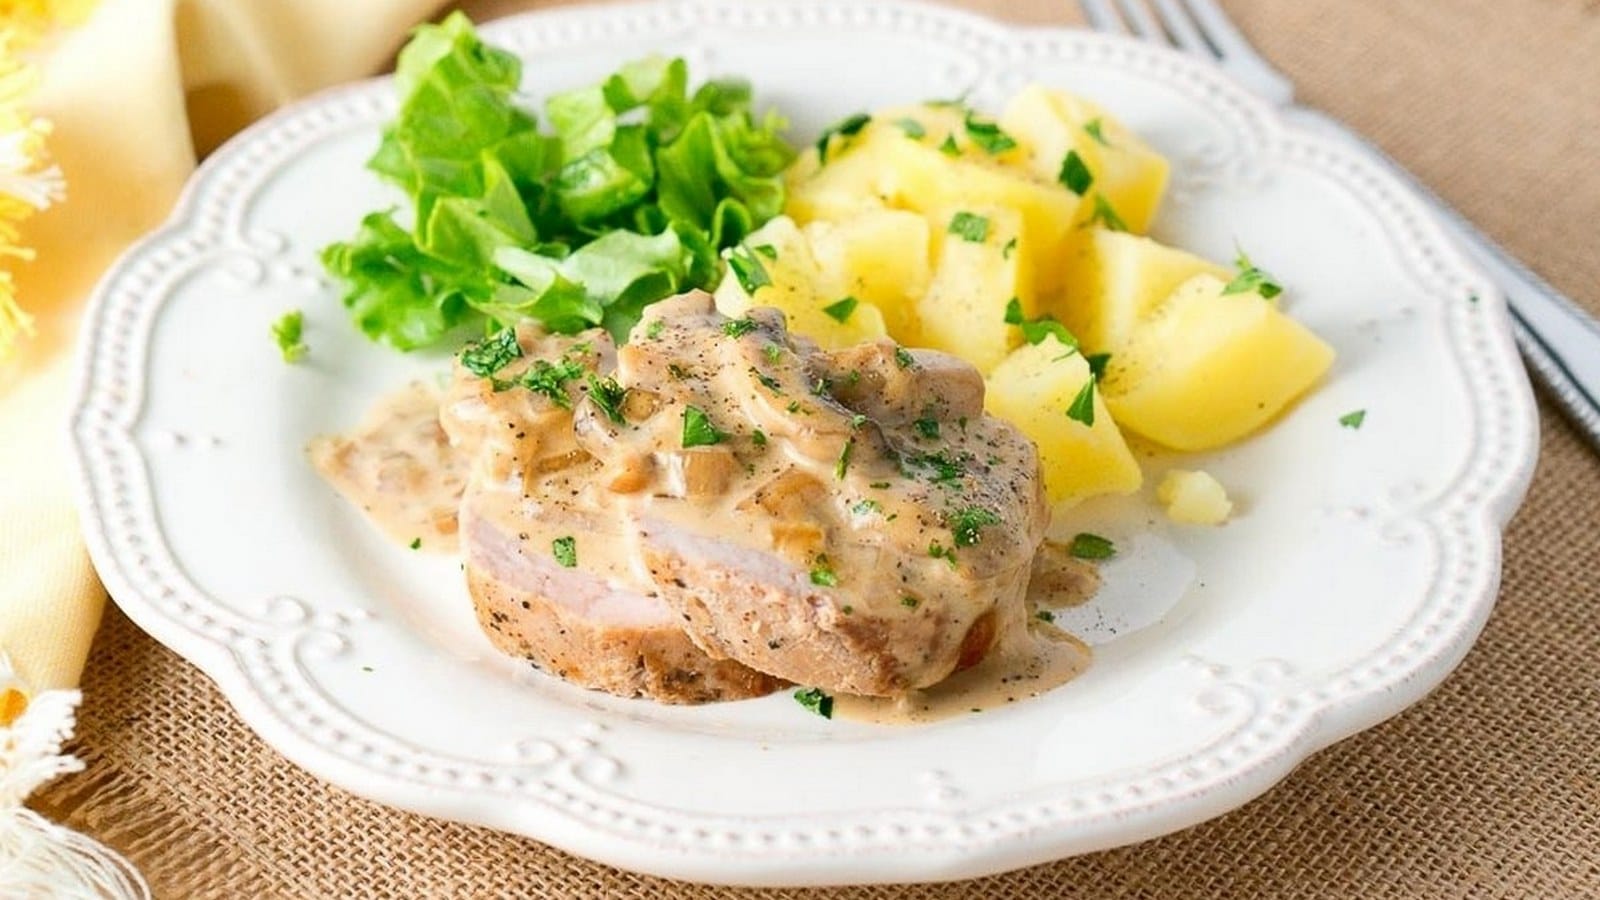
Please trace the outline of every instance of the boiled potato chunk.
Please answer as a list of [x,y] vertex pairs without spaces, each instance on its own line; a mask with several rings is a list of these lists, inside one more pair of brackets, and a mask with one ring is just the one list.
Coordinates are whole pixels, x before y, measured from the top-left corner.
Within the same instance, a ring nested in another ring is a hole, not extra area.
[[815,221],[802,228],[820,270],[818,290],[822,296],[853,296],[881,310],[892,337],[906,343],[914,331],[915,304],[927,290],[931,278],[929,221],[920,214],[901,210],[871,209],[839,222]]
[[1199,275],[1184,284],[1152,317],[1139,326],[1126,346],[1111,357],[1103,384],[1107,405],[1121,426],[1171,448],[1192,451],[1217,447],[1246,436],[1274,417],[1318,380],[1331,365],[1335,352],[1325,343],[1255,292],[1224,294],[1225,282],[1210,275]]
[[1233,505],[1221,483],[1208,472],[1176,469],[1166,473],[1157,489],[1157,498],[1164,508],[1169,519],[1182,524],[1219,525],[1226,521],[1233,509]]
[[844,221],[865,210],[878,209],[890,204],[896,183],[888,147],[900,138],[869,124],[864,132],[846,144],[836,139],[826,165],[819,165],[816,149],[805,150],[786,173],[786,189],[785,214],[802,224],[818,220]]
[[1038,312],[1022,216],[1013,208],[977,205],[949,208],[928,217],[935,231],[935,267],[927,291],[915,300],[913,333],[899,338],[912,345],[942,350],[960,357],[987,373],[1003,359],[1019,339],[1016,328],[1005,322],[1007,305],[1016,298],[1028,318]]
[[1089,353],[1112,352],[1124,345],[1131,336],[1135,325],[1195,275],[1208,274],[1223,280],[1230,276],[1226,269],[1196,256],[1137,235],[1092,228],[1070,257],[1062,294],[1049,305],[1049,311],[1067,326]]
[[835,349],[888,335],[881,312],[870,303],[859,302],[842,323],[824,310],[844,297],[819,294],[820,270],[804,235],[791,219],[780,216],[769,221],[737,247],[725,252],[725,257],[737,253],[760,264],[771,283],[756,287],[753,296],[746,291],[731,267],[714,294],[718,310],[731,317],[739,317],[755,306],[775,307],[784,312],[789,329],[814,339],[824,348]]
[[1094,423],[1091,427],[1069,417],[1066,412],[1092,375],[1081,353],[1072,353],[1052,335],[1040,343],[1016,349],[987,378],[986,410],[1012,423],[1038,445],[1048,496],[1053,503],[1078,500],[1100,494],[1134,492],[1142,485],[1141,469],[1096,390]]
[[[1156,214],[1167,185],[1170,167],[1167,161],[1130,130],[1091,101],[1038,85],[1027,86],[1014,97],[999,122],[1022,146],[1027,165],[1039,178],[1059,179],[1068,151],[1076,151],[1094,178],[1088,193],[1101,195],[1127,230],[1140,235],[1147,232]],[[1084,207],[1085,220],[1094,214],[1095,206],[1092,201]]]

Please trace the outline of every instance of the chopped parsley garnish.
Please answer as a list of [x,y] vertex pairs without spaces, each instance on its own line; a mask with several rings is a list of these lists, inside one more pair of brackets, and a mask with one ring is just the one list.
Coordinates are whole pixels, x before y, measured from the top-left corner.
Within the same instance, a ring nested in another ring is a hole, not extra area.
[[758,327],[756,323],[746,316],[745,318],[731,319],[723,324],[722,329],[725,335],[736,338],[744,336]]
[[897,366],[902,369],[906,369],[912,367],[915,363],[915,357],[907,350],[903,347],[897,347],[894,353],[894,356]]
[[949,233],[954,234],[969,242],[980,243],[984,242],[988,235],[990,223],[987,218],[964,211],[958,211],[952,218],[948,227]]
[[552,553],[557,563],[566,568],[574,568],[577,564],[577,554],[575,536],[564,536],[552,540]]
[[850,426],[852,430],[858,430],[866,424],[870,419],[867,415],[858,413],[853,415],[851,419]]
[[1058,177],[1059,182],[1073,193],[1081,197],[1085,195],[1094,182],[1094,176],[1086,164],[1076,150],[1069,150],[1063,161]]
[[1099,535],[1085,532],[1075,535],[1069,547],[1069,551],[1073,557],[1091,560],[1101,560],[1110,558],[1116,554],[1116,549],[1112,541]]
[[1099,117],[1088,122],[1083,126],[1086,133],[1094,140],[1101,145],[1108,148],[1112,146],[1103,133],[1103,122]]
[[812,584],[824,587],[834,587],[838,585],[838,579],[829,562],[825,556],[819,556],[808,574]]
[[914,119],[908,117],[897,120],[894,124],[904,132],[907,137],[914,139],[920,139],[926,135],[926,130],[922,123]]
[[564,409],[572,409],[572,403],[566,387],[568,382],[583,375],[585,370],[581,363],[571,359],[564,359],[557,363],[552,363],[541,358],[511,382],[547,397],[557,406]]
[[859,501],[851,508],[852,514],[861,515],[882,511],[882,507],[880,503],[873,499],[868,498]]
[[691,405],[684,408],[681,444],[683,448],[720,444],[728,435],[718,430],[702,410]]
[[753,444],[758,447],[765,447],[769,441],[764,431],[757,429],[752,432],[751,439]]
[[508,328],[465,347],[460,354],[460,361],[466,369],[481,378],[490,378],[511,362],[521,357],[523,352],[513,330]]
[[777,250],[771,243],[754,246],[753,250],[770,260],[776,261],[780,257]]
[[625,424],[625,418],[622,411],[622,403],[627,390],[619,385],[614,378],[608,377],[603,379],[591,372],[586,377],[591,401],[615,424]]
[[1096,381],[1091,376],[1077,392],[1066,412],[1067,417],[1084,425],[1092,427],[1095,421],[1094,397]]
[[1009,260],[1016,249],[1018,245],[1018,238],[1012,237],[1002,246],[1002,259]]
[[647,327],[645,334],[648,339],[654,340],[659,339],[665,326],[665,320],[658,318],[651,321]]
[[1093,198],[1094,210],[1087,224],[1092,225],[1098,224],[1111,231],[1120,232],[1127,232],[1128,228],[1125,222],[1104,195],[1096,193]]
[[792,400],[786,407],[787,412],[793,414],[801,412],[801,405],[798,400]]
[[727,259],[728,264],[739,284],[746,294],[753,296],[758,289],[772,284],[771,278],[762,262],[748,246],[741,244],[730,250]]
[[952,458],[946,451],[942,450],[932,453],[911,454],[905,457],[904,462],[909,465],[933,470],[933,482],[937,484],[956,481],[964,476],[964,466],[961,460]]
[[961,151],[953,136],[948,134],[938,148],[941,153],[951,157],[959,156]]
[[915,609],[920,605],[920,601],[918,598],[908,595],[903,595],[900,600],[901,605],[909,609]]
[[1282,294],[1283,289],[1270,274],[1254,265],[1249,257],[1242,249],[1238,249],[1235,264],[1239,274],[1225,286],[1222,293],[1226,295],[1242,293],[1256,292],[1264,299],[1270,300]]
[[414,539],[409,543],[409,548],[413,550],[421,549],[422,541],[420,537],[419,537]]
[[816,143],[819,160],[819,164],[826,164],[832,140],[836,136],[846,138],[852,137],[860,132],[871,120],[871,116],[866,113],[856,113],[844,119],[824,130]]
[[782,356],[783,348],[777,344],[773,343],[768,343],[763,348],[763,354],[769,363],[775,364],[781,360]]
[[795,691],[793,695],[796,701],[807,710],[826,719],[832,719],[834,699],[819,688],[806,688]]
[[958,564],[954,549],[945,547],[935,541],[930,543],[928,552],[930,557],[937,559],[943,559],[949,564],[951,568],[956,568]]
[[1049,623],[1053,623],[1055,619],[1055,615],[1052,611],[1044,609],[1039,609],[1035,615],[1038,620]]
[[309,349],[302,339],[304,326],[303,313],[297,309],[286,313],[272,324],[271,332],[284,362],[293,364],[303,359]]
[[1341,426],[1352,429],[1360,429],[1365,420],[1366,410],[1362,409],[1351,412],[1340,417],[1339,422]]
[[667,368],[670,375],[677,380],[686,380],[691,377],[689,371],[682,366],[676,363],[669,363]]
[[880,490],[886,489],[891,486],[889,482],[883,482],[873,482],[869,484],[869,488]]
[[981,541],[981,528],[999,524],[1001,520],[998,514],[985,507],[977,506],[970,506],[947,513],[947,520],[953,535],[956,548],[976,545]]
[[830,397],[831,383],[829,379],[825,377],[819,377],[813,382],[811,391],[815,396],[822,397]]
[[1111,353],[1099,353],[1085,355],[1085,360],[1094,379],[1098,381],[1102,379],[1109,363],[1112,357]]
[[997,123],[979,118],[969,109],[965,117],[965,129],[970,141],[991,155],[1002,153],[1015,148],[1018,144],[1012,137],[1001,129]]
[[1069,350],[1075,350],[1078,346],[1077,340],[1066,327],[1048,315],[1030,321],[1024,318],[1019,298],[1014,297],[1008,302],[1004,315],[1005,323],[1018,326],[1026,342],[1031,345],[1039,344],[1052,335]]
[[855,441],[855,437],[848,437],[844,443],[838,456],[835,465],[834,472],[836,479],[843,479],[849,466],[850,459]]
[[940,424],[938,420],[931,418],[925,417],[914,420],[913,427],[922,439],[935,440],[940,437]]
[[851,316],[858,305],[858,300],[852,296],[847,296],[824,307],[823,312],[839,323],[845,323]]
[[761,384],[776,395],[781,396],[783,392],[781,387],[781,383],[774,377],[761,372],[752,367],[750,371]]

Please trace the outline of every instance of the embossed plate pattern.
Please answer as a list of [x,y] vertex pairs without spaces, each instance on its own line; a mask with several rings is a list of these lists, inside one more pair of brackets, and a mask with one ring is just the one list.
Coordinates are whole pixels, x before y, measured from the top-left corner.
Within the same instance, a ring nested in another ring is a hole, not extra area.
[[[1170,528],[1141,500],[1093,504],[1059,518],[1058,529],[1105,531],[1123,548],[1098,599],[1065,621],[1097,645],[1096,664],[1079,680],[1042,698],[926,727],[886,729],[808,716],[786,696],[687,710],[588,694],[499,660],[476,633],[455,562],[384,543],[313,475],[301,450],[313,435],[345,428],[387,389],[443,370],[443,357],[392,355],[355,335],[315,262],[317,248],[351,232],[363,212],[400,201],[361,167],[394,103],[386,80],[334,90],[255,125],[205,162],[169,223],[127,254],[100,285],[85,329],[72,435],[89,549],[113,597],[136,622],[214,677],[244,719],[299,766],[376,801],[516,832],[625,868],[691,879],[764,885],[923,880],[973,876],[1155,836],[1217,815],[1261,793],[1314,750],[1396,713],[1435,686],[1465,653],[1490,610],[1498,584],[1500,530],[1522,496],[1537,451],[1533,403],[1509,339],[1503,301],[1397,184],[1347,151],[1288,124],[1208,67],[1153,47],[1075,31],[1014,30],[949,10],[873,3],[708,0],[545,12],[486,27],[487,37],[525,57],[530,94],[576,85],[651,49],[686,55],[695,73],[743,73],[806,134],[857,109],[965,92],[989,109],[1029,79],[1061,85],[1102,100],[1174,159],[1175,183],[1157,235],[1217,259],[1230,259],[1236,239],[1288,284],[1290,308],[1341,352],[1328,383],[1263,436],[1200,460],[1237,494],[1239,516],[1220,530]],[[267,325],[289,308],[305,309],[310,358],[294,368],[279,362]],[[1360,431],[1339,427],[1340,414],[1367,409]]]

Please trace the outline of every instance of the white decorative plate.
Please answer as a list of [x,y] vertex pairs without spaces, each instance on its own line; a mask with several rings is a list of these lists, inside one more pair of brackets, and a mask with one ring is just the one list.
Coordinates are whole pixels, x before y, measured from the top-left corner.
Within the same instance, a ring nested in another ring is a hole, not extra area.
[[[1292,311],[1340,351],[1329,382],[1265,435],[1199,461],[1234,490],[1240,514],[1220,530],[1168,527],[1144,500],[1088,506],[1060,527],[1109,533],[1125,551],[1105,568],[1107,589],[1069,623],[1098,647],[1089,673],[1041,699],[933,725],[894,729],[813,717],[786,695],[728,705],[675,709],[588,693],[539,675],[513,675],[478,636],[455,562],[388,544],[310,471],[302,451],[311,436],[348,427],[385,390],[443,367],[443,357],[400,357],[360,338],[319,273],[317,249],[350,233],[364,212],[400,201],[361,167],[394,103],[383,79],[324,94],[259,123],[206,161],[168,225],[128,253],[100,285],[86,326],[72,430],[85,530],[98,571],[128,616],[215,678],[243,718],[294,762],[354,792],[394,806],[517,832],[617,866],[679,878],[753,884],[811,884],[969,877],[1152,837],[1220,814],[1263,792],[1312,752],[1398,712],[1437,684],[1465,654],[1489,612],[1499,583],[1500,531],[1522,496],[1537,452],[1534,409],[1498,292],[1463,261],[1409,194],[1347,148],[1292,126],[1208,67],[1151,46],[1066,30],[1015,30],[941,8],[832,0],[690,1],[541,13],[485,27],[486,37],[523,55],[532,94],[579,84],[650,50],[686,55],[696,75],[743,73],[807,135],[855,110],[965,92],[989,109],[1029,79],[1067,87],[1099,99],[1175,160],[1175,184],[1159,236],[1223,261],[1237,240],[1287,284]],[[296,306],[307,312],[309,361],[286,367],[267,333],[272,320]],[[1367,409],[1360,431],[1339,427],[1341,414]]]

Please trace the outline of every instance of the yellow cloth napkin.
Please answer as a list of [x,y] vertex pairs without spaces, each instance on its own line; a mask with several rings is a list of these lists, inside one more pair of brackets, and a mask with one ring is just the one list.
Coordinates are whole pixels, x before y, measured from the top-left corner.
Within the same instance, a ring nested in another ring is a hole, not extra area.
[[15,265],[18,300],[35,317],[36,331],[0,369],[0,651],[8,653],[22,682],[39,691],[76,685],[103,607],[104,593],[92,571],[78,533],[67,468],[64,430],[77,325],[94,282],[122,249],[163,220],[200,154],[272,108],[324,86],[377,71],[397,49],[409,29],[436,10],[441,0],[101,0],[83,24],[50,38],[38,49],[41,80],[30,106],[55,125],[48,147],[66,177],[67,198],[24,223],[23,242],[37,250],[37,259]]

